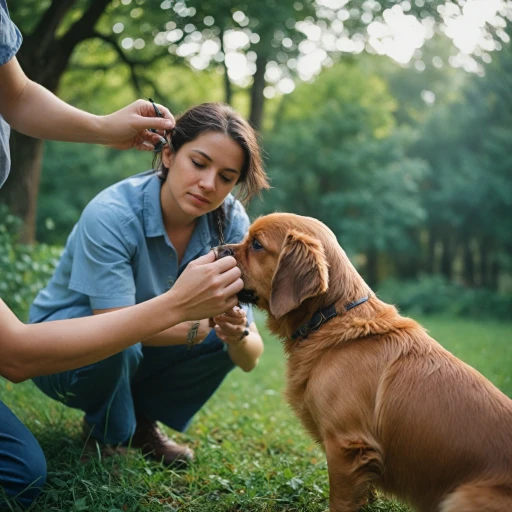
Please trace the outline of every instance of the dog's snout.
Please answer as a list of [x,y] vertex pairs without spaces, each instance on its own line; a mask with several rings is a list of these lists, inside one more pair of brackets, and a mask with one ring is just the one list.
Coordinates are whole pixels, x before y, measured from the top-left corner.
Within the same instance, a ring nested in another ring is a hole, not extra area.
[[234,252],[233,249],[220,247],[217,252],[218,258],[221,258],[229,256],[234,256]]
[[229,247],[225,246],[217,246],[212,249],[215,255],[217,260],[221,258],[223,258],[227,256],[234,256],[234,250]]

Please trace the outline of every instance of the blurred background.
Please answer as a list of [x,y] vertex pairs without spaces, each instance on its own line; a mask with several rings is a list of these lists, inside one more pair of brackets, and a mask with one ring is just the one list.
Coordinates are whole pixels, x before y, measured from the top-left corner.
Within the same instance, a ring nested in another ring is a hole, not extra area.
[[[249,206],[250,217],[279,210],[317,217],[328,224],[369,284],[385,299],[412,313],[438,313],[475,318],[512,319],[512,2],[504,0],[315,0],[162,0],[10,0],[10,13],[25,37],[18,58],[27,75],[73,105],[97,114],[109,113],[140,97],[152,97],[176,114],[204,101],[222,101],[233,105],[259,129],[273,188]],[[97,146],[36,141],[12,132],[13,172],[0,194],[0,295],[23,320],[34,294],[48,281],[67,237],[87,202],[108,185],[151,167],[151,153],[120,152]]]

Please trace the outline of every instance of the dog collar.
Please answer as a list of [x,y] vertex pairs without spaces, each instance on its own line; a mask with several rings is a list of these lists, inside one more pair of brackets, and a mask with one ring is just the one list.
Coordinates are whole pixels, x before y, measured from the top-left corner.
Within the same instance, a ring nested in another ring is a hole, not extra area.
[[[338,314],[333,303],[329,306],[316,311],[310,321],[304,324],[295,331],[294,332],[291,337],[293,341],[301,337],[305,339],[310,332],[318,330],[322,325],[338,315]],[[348,311],[369,300],[369,296],[365,296],[344,306],[345,311]]]

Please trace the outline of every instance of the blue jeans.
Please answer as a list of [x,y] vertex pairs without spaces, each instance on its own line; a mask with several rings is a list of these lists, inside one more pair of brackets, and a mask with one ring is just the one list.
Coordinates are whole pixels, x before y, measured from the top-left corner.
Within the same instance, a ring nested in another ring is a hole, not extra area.
[[195,346],[189,351],[185,345],[162,347],[143,347],[140,343],[97,363],[74,370],[52,375],[34,378],[34,382],[45,394],[70,406],[84,411],[87,424],[92,428],[92,437],[109,444],[128,443],[135,430],[136,414],[162,423],[178,431],[184,431],[195,414],[215,392],[234,365],[221,342],[213,330],[202,343]]
[[0,510],[10,510],[6,498],[15,501],[24,508],[29,506],[39,493],[46,480],[46,461],[40,446],[32,434],[10,410],[4,403],[0,401]]

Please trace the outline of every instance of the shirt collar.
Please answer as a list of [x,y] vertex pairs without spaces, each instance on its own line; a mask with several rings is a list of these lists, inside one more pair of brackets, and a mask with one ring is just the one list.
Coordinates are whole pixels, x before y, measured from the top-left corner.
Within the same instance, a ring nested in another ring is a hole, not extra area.
[[147,237],[165,236],[165,229],[162,216],[160,201],[160,192],[163,181],[155,174],[150,179],[144,193],[144,206],[143,210],[144,226],[145,232]]
[[[144,193],[144,207],[143,212],[145,233],[147,237],[167,236],[162,215],[160,199],[160,193],[163,182],[155,173],[149,181]],[[203,215],[197,219],[197,221],[195,229],[186,252],[187,254],[191,248],[194,253],[198,248],[198,244],[201,248],[210,243],[212,237],[207,215]],[[184,259],[189,255],[186,254]]]

